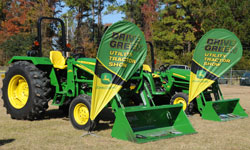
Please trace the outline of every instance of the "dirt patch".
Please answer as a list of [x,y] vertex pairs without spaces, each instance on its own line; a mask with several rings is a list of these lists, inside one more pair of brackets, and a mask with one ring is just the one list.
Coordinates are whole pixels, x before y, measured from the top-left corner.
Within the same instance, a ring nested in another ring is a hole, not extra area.
[[[110,134],[112,129],[112,124],[104,121],[95,133],[98,136],[88,136],[82,137],[80,136],[87,132],[76,130],[74,129],[67,118],[62,116],[62,112],[58,111],[56,107],[51,107],[47,114],[49,118],[39,121],[31,121],[15,120],[11,119],[9,115],[6,114],[6,110],[3,106],[2,100],[0,100],[0,149],[58,149],[62,150],[75,149],[82,149],[95,150],[99,149],[122,150],[156,150],[161,149],[178,150],[182,149],[189,150],[199,149],[200,150],[209,150],[213,149],[220,150],[229,150],[250,149],[250,118],[236,120],[225,122],[216,122],[204,120],[197,114],[188,118],[198,133],[184,136],[156,141],[143,144],[137,144],[112,138]],[[249,115],[250,113],[250,87],[240,86],[232,86],[222,85],[222,90],[225,99],[240,98],[240,103]]]

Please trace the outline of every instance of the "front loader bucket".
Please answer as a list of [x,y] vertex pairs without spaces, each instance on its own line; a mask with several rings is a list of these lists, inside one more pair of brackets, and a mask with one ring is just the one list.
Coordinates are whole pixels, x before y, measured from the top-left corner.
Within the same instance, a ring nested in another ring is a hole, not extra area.
[[248,117],[248,116],[239,103],[239,99],[227,99],[229,100],[224,100],[210,101],[206,102],[205,106],[201,113],[203,119],[217,121],[227,121],[242,118]]
[[119,108],[115,113],[116,119],[112,131],[111,136],[120,139],[134,142],[139,143],[143,143],[156,140],[189,134],[196,133],[196,132],[192,126],[186,115],[182,109],[182,105],[181,104],[177,105],[170,105],[150,107],[140,106],[129,107],[123,108]]

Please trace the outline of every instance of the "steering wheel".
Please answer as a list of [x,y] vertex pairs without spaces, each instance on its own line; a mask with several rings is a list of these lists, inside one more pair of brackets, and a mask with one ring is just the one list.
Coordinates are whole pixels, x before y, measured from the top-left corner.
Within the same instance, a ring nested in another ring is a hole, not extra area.
[[159,67],[159,69],[162,73],[163,72],[168,69],[168,68],[170,64],[169,63],[165,63]]

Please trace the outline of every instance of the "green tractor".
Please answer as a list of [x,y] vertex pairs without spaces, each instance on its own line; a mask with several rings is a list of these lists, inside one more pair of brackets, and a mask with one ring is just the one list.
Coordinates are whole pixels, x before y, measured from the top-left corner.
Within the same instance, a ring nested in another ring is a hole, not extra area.
[[[52,105],[58,106],[66,112],[69,111],[72,124],[76,126],[83,123],[87,129],[90,128],[90,122],[77,117],[77,111],[82,110],[87,110],[90,105],[92,82],[96,59],[81,57],[81,54],[74,54],[70,57],[66,56],[70,49],[66,45],[64,22],[59,18],[41,17],[38,21],[37,26],[38,36],[31,50],[27,52],[27,56],[14,56],[9,62],[10,66],[6,72],[3,81],[3,86],[2,90],[4,103],[4,107],[6,107],[8,115],[9,113],[13,119],[26,119],[31,120],[43,118],[44,113],[48,107],[48,102],[53,98]],[[59,22],[61,26],[62,37],[61,38],[61,51],[50,51],[50,57],[43,57],[42,48],[42,36],[41,25],[43,20],[51,20]],[[82,111],[83,115],[87,115],[88,112]],[[80,102],[84,103],[81,105],[76,105]],[[71,106],[69,110],[69,105]]]
[[[38,34],[37,40],[34,44],[31,51],[27,52],[27,56],[15,56],[9,61],[10,67],[6,72],[3,81],[2,94],[2,98],[8,114],[14,119],[22,120],[26,119],[31,120],[43,118],[44,113],[48,107],[48,102],[52,99],[52,105],[58,106],[65,111],[69,113],[70,120],[74,128],[88,131],[92,131],[96,125],[98,119],[90,120],[92,90],[93,86],[93,79],[97,60],[93,58],[87,58],[80,54],[70,54],[70,49],[66,46],[66,42],[64,24],[61,19],[48,17],[41,17],[37,22]],[[187,134],[196,133],[182,109],[182,104],[176,105],[156,106],[153,100],[147,95],[150,95],[145,87],[146,83],[144,81],[143,72],[140,68],[124,85],[122,89],[113,97],[107,107],[111,107],[116,117],[111,135],[116,138],[140,143],[157,140],[158,139],[173,137]],[[43,20],[47,20],[56,21],[60,23],[62,35],[61,40],[61,45],[62,49],[59,51],[50,51],[50,57],[44,57],[42,51],[41,25]],[[105,76],[102,81],[105,85],[109,85],[109,76]],[[126,26],[119,27],[115,27],[116,23],[110,30],[111,34],[113,28],[126,28]],[[99,48],[99,51],[107,50]],[[122,30],[123,33],[128,30]]]
[[159,69],[155,70],[154,48],[152,43],[151,42],[147,42],[150,48],[151,58],[151,67],[148,65],[144,64],[143,67],[143,73],[144,79],[146,83],[146,87],[149,91],[152,94],[148,95],[154,100],[157,105],[180,104],[184,105],[183,106],[183,110],[184,110],[186,114],[190,114],[192,107],[190,107],[194,104],[188,105],[189,80],[190,78],[190,70],[186,69],[172,68],[169,67],[169,64],[166,63],[162,65],[160,65]]
[[153,44],[150,42],[147,43],[150,45],[151,55],[151,63],[152,61],[151,67],[148,65],[144,65],[144,71],[143,73],[144,79],[147,84],[145,88],[150,91],[149,97],[150,97],[156,101],[157,105],[179,104],[183,104],[183,109],[187,115],[192,114],[198,112],[200,113],[203,119],[211,120],[216,121],[225,121],[237,119],[244,118],[248,116],[245,112],[243,108],[240,106],[238,98],[234,99],[229,99],[225,100],[221,91],[217,79],[213,84],[207,88],[196,97],[195,100],[190,103],[189,100],[189,93],[190,75],[191,71],[188,69],[183,69],[173,68],[169,69],[169,64],[164,64],[160,66],[158,70],[155,70],[154,57],[154,53]]

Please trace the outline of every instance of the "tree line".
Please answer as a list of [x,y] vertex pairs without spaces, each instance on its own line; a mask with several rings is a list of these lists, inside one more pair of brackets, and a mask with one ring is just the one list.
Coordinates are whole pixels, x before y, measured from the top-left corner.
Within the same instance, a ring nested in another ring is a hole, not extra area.
[[[154,0],[63,0],[2,0],[0,3],[0,53],[2,57],[0,60],[0,64],[3,65],[14,55],[26,55],[26,51],[30,50],[33,42],[36,36],[37,31],[36,26],[37,19],[42,16],[59,17],[65,21],[67,29],[67,37],[68,41],[71,45],[72,50],[80,52],[84,51],[87,57],[95,57],[102,36],[105,30],[110,24],[102,24],[102,15],[116,12],[124,14],[124,19],[134,23],[143,31],[147,41],[151,41],[154,45],[156,61],[158,66],[165,63],[174,64],[183,64],[190,65],[194,49],[199,40],[205,33],[214,28],[223,28],[235,33],[240,40],[243,46],[243,56],[239,63],[233,69],[250,69],[250,0]],[[48,22],[43,24],[42,28],[43,32],[43,41],[44,49],[48,51],[57,48],[56,43],[61,39],[54,36],[60,36],[61,30],[55,29],[61,25],[55,23],[52,24]]]

